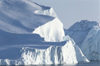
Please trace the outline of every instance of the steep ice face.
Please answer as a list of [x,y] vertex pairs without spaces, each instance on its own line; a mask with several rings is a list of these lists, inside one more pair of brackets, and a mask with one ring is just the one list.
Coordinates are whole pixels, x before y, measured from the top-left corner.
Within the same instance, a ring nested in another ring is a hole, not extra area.
[[79,22],[78,22],[73,25],[67,30],[65,30],[65,33],[71,37],[73,39],[75,39],[73,40],[77,43],[75,44],[78,44],[80,47],[82,43],[86,37],[89,31],[95,26],[100,26],[98,25],[100,24],[95,21],[91,21],[83,20]]
[[82,44],[81,48],[83,52],[89,60],[99,60],[100,62],[100,27],[98,26],[94,27],[93,29],[91,29],[86,38]]
[[[75,64],[79,62],[89,62],[85,56],[83,55],[81,51],[77,46],[73,45],[71,41],[68,41],[65,45],[61,47],[57,47],[56,45],[56,47],[52,47],[52,46],[45,50],[42,50],[38,49],[32,50],[28,52],[24,52],[22,55],[24,63],[24,64],[28,65],[26,64],[37,64],[35,65],[40,64]],[[40,59],[42,60],[39,60]]]
[[46,41],[50,41],[55,42],[63,41],[64,36],[65,36],[63,28],[63,25],[58,18],[55,18],[55,19],[37,28],[32,32],[38,34],[42,37],[44,37],[45,42]]
[[1,59],[0,64],[4,64],[2,63],[10,65],[13,64],[17,65],[22,64],[27,65],[31,65],[46,64],[77,64],[79,62],[89,62],[87,58],[85,57],[77,45],[75,45],[75,43],[71,40],[67,40],[66,44],[62,46],[51,46],[44,49],[41,49],[37,48],[39,49],[27,47],[23,47],[21,50],[22,53],[20,58],[15,60],[6,59],[4,60]]
[[[64,58],[63,59],[65,62],[65,63],[70,64],[82,62],[84,61],[85,62],[89,62],[89,61],[84,55],[81,50],[75,43],[73,40],[74,39],[72,39],[68,36],[66,36],[67,40],[66,38],[67,42],[66,43],[62,48],[61,46],[62,50],[62,53]],[[70,52],[70,56],[69,54]],[[71,58],[71,59],[70,60],[70,58]],[[73,60],[73,61],[72,62],[72,60]],[[68,62],[66,62],[66,61],[67,61]]]

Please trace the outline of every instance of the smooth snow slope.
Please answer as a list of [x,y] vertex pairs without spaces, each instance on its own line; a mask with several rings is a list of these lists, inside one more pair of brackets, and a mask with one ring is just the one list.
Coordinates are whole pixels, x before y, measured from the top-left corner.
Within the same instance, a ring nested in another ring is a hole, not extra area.
[[39,26],[44,24],[48,22],[49,21],[50,21],[54,19],[54,17],[47,15],[38,14],[36,13],[37,9],[39,12],[39,10],[44,12],[46,10],[50,10],[50,7],[47,7],[41,6],[35,3],[30,0],[0,0],[1,4],[0,2],[0,29],[1,29],[8,32],[15,33],[29,33],[33,31],[33,30]]
[[[42,49],[37,48],[39,49],[35,49],[31,47],[24,47],[21,49],[19,50],[21,51],[20,54],[22,56],[14,60],[8,59],[1,59],[0,62],[1,65],[6,65],[4,64],[11,65],[13,64],[18,65],[22,65],[20,64],[29,65],[36,65],[41,64],[39,65],[44,64],[75,64],[81,62],[89,62],[87,58],[85,57],[81,51],[78,46],[76,46],[74,42],[68,37],[67,36],[67,41],[65,45],[61,46],[51,46],[44,49],[40,48]],[[13,49],[15,49],[14,47]]]

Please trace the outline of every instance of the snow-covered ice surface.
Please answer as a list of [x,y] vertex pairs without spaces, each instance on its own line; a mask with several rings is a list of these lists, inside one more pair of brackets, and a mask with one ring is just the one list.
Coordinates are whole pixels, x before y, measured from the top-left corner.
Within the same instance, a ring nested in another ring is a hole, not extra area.
[[[48,22],[49,21],[53,20],[54,18],[54,17],[46,15],[39,14],[35,13],[37,10],[41,10],[40,11],[44,10],[44,8],[48,10],[49,10],[47,6],[47,8],[42,6],[40,6],[37,4],[33,2],[30,1],[32,0],[27,1],[29,0],[0,0],[1,4],[0,5],[0,29],[1,29],[8,32],[15,33],[29,33],[33,31],[33,30],[39,26],[44,24]],[[5,26],[7,27],[4,27]]]
[[55,18],[55,19],[47,23],[46,24],[39,27],[34,30],[33,33],[39,34],[41,37],[44,37],[44,40],[47,41],[51,41],[56,42],[63,41],[64,36],[65,36],[64,32],[63,25],[58,18]]
[[89,62],[89,61],[84,55],[80,49],[70,37],[66,36],[65,35],[62,22],[58,19],[53,9],[53,8],[45,6],[40,5],[35,3],[31,0],[0,0],[0,65],[6,65],[4,64],[11,65],[26,65],[51,64],[75,64],[81,62]]

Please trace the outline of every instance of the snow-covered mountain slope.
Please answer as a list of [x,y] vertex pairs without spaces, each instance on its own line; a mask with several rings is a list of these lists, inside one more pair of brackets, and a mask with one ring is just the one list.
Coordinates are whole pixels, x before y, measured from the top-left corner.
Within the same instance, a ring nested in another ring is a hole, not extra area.
[[65,28],[65,34],[70,36],[76,43],[77,44],[80,46],[82,46],[79,44],[83,44],[82,43],[86,37],[89,31],[95,26],[99,26],[99,23],[95,21],[81,20],[83,21],[77,22],[73,25],[67,30]]
[[92,29],[91,29],[86,38],[82,44],[81,48],[83,52],[87,57],[89,60],[96,60],[100,61],[100,26],[96,26]]
[[[20,57],[19,58],[15,60],[14,58],[14,60],[10,59],[1,59],[0,62],[1,65],[5,65],[5,64],[9,65],[13,64],[18,65],[24,64],[25,65],[31,65],[46,64],[75,64],[81,62],[89,62],[89,60],[85,57],[81,51],[78,46],[76,46],[74,42],[68,37],[67,40],[66,44],[62,46],[53,46],[53,45],[49,47],[44,48],[46,49],[43,48],[39,49],[41,48],[35,49],[37,48],[24,47],[20,50],[22,51],[18,53],[21,53],[18,55],[22,56]],[[18,52],[18,49],[15,51]],[[13,50],[15,49],[14,47]],[[18,57],[17,55],[16,57]]]

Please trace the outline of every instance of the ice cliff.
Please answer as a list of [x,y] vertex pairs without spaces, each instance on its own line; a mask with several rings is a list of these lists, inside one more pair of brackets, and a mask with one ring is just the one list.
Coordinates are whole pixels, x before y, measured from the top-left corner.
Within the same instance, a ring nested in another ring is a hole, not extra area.
[[[67,40],[65,44],[62,46],[52,46],[54,45],[43,48],[37,48],[37,50],[35,46],[35,48],[29,47],[24,47],[21,49],[19,50],[21,51],[20,54],[21,52],[20,56],[21,54],[20,58],[15,59],[17,60],[5,59],[1,59],[0,62],[1,65],[6,65],[4,64],[9,65],[14,65],[12,64],[19,65],[24,65],[22,64],[27,65],[37,65],[41,64],[40,65],[45,64],[49,65],[47,64],[76,64],[80,62],[89,62],[89,61],[83,54],[79,47],[76,45],[75,44],[71,38],[67,36]],[[13,51],[15,49],[14,47]]]

